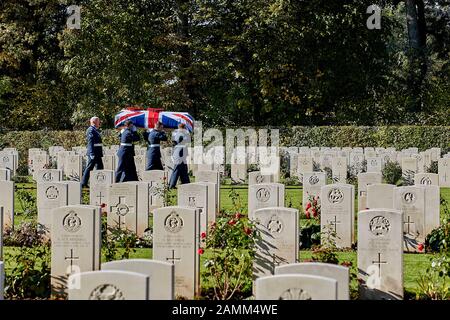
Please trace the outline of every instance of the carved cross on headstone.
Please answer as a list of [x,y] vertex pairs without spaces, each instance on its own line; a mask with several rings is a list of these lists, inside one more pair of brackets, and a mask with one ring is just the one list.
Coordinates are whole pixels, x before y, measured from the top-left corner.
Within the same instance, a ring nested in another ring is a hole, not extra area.
[[120,228],[123,222],[121,217],[125,218],[125,216],[135,207],[127,205],[125,201],[126,197],[124,196],[119,196],[119,202],[115,205],[117,206],[111,206],[111,212],[116,214],[118,217],[118,224]]
[[65,257],[65,261],[70,260],[70,273],[74,272],[73,271],[73,261],[79,260],[79,257],[75,257],[73,254],[73,249],[71,249],[70,252],[70,257]]
[[173,263],[174,265],[175,261],[181,261],[181,258],[176,258],[175,255],[175,250],[172,249],[172,255],[171,257],[167,257],[166,260],[167,261],[171,261],[172,265]]
[[103,204],[102,200],[104,196],[103,195],[101,191],[100,191],[98,195],[97,194],[97,199],[99,199],[98,201],[100,206],[101,205]]
[[372,261],[372,264],[374,264],[378,266],[379,272],[379,276],[381,279],[381,265],[383,264],[387,264],[387,261],[382,261],[381,258],[381,253],[378,253],[378,259],[376,261]]
[[337,216],[334,216],[334,220],[329,221],[330,225],[331,225],[334,227],[334,231],[336,234],[337,230],[337,224],[340,224],[341,222],[342,221],[337,221]]
[[416,223],[412,221],[411,220],[411,216],[408,216],[407,222],[406,220],[404,223],[405,226],[406,224],[407,232],[405,233],[410,234],[411,234],[410,231],[410,225]]

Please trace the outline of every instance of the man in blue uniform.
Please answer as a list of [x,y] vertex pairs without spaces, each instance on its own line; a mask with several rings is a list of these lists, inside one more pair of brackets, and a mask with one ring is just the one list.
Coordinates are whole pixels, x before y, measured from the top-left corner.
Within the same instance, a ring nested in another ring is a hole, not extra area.
[[174,165],[174,169],[172,174],[170,178],[169,188],[175,188],[179,177],[182,184],[190,183],[190,180],[188,174],[187,158],[188,152],[188,146],[191,142],[189,133],[186,129],[184,124],[178,124],[178,129],[173,132],[172,137],[173,147],[172,158]]
[[94,168],[97,170],[103,170],[104,166],[102,160],[103,154],[102,143],[102,139],[99,131],[98,130],[100,126],[100,119],[97,117],[92,117],[90,120],[90,127],[86,130],[87,146],[87,155],[88,159],[87,166],[83,174],[82,181],[82,187],[88,187],[89,177],[90,179],[90,173]]
[[138,181],[137,171],[134,159],[135,154],[134,147],[133,143],[139,141],[140,137],[138,133],[136,128],[131,120],[127,120],[125,123],[125,128],[122,129],[119,135],[120,141],[120,147],[117,154],[119,158],[117,170],[116,169],[115,182],[117,183],[121,182],[134,181]]
[[147,153],[147,159],[146,170],[163,170],[163,166],[161,160],[160,142],[168,140],[166,133],[163,131],[163,127],[162,123],[158,121],[155,125],[154,129],[150,129],[148,132],[144,133],[144,139],[148,141],[149,145]]

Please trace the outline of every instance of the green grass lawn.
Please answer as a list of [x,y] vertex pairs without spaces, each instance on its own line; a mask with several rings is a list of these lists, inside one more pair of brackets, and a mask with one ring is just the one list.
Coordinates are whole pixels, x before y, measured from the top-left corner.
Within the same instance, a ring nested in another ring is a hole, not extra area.
[[[417,281],[422,273],[424,273],[429,264],[430,258],[434,255],[430,254],[404,254],[404,283],[405,291],[414,293],[417,288]],[[234,211],[232,200],[229,196],[233,189],[239,196],[240,205],[244,208],[247,208],[248,200],[247,185],[223,185],[221,188],[221,211]],[[288,186],[286,188],[285,206],[300,209],[302,200],[302,187]],[[15,206],[16,211],[15,222],[16,227],[22,222],[36,219],[36,215],[28,216],[20,213],[24,212],[16,193]],[[356,267],[356,252],[336,252],[340,261],[350,261]],[[131,254],[130,258],[152,258],[152,249],[142,249],[138,248]],[[35,185],[31,183],[16,184],[17,189],[24,188],[36,195]],[[450,204],[450,188],[441,188],[441,196]],[[311,258],[311,251],[304,250],[300,252],[300,262]],[[16,250],[20,250],[20,248],[5,247],[3,252],[7,255]],[[15,261],[7,261],[6,266],[6,273],[14,265]],[[175,197],[174,201],[176,204],[176,191],[172,191]],[[202,260],[208,255],[208,251],[203,255]],[[203,283],[203,286],[208,286],[208,283]],[[102,261],[105,261],[103,254]],[[201,270],[203,269],[203,262],[202,265]],[[302,219],[299,223],[302,224]]]

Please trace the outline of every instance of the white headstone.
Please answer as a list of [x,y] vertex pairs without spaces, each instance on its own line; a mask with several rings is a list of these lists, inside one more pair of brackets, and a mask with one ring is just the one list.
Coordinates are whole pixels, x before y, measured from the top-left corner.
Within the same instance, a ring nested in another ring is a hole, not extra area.
[[419,245],[424,244],[426,235],[425,232],[426,221],[425,212],[425,189],[420,186],[407,186],[405,187],[398,187],[394,189],[394,205],[396,210],[400,210],[403,214],[404,234],[404,250],[410,252],[420,252]]
[[[4,213],[3,220],[4,224],[3,225],[4,228],[9,227],[14,227],[14,206],[15,202],[14,193],[14,181],[0,181],[0,207],[3,207],[3,215]],[[0,233],[2,230],[0,227]]]
[[307,203],[309,202],[309,197],[320,197],[320,191],[321,187],[326,185],[326,173],[322,172],[305,172],[303,180],[303,194],[302,199],[303,209],[306,210]]
[[347,158],[343,157],[333,157],[332,160],[332,179],[334,183],[346,183],[347,179]]
[[256,241],[256,252],[253,264],[253,273],[254,279],[274,274],[275,267],[283,264],[296,263],[298,259],[299,250],[298,239],[299,239],[298,228],[299,215],[297,209],[278,207],[261,208],[254,211],[254,218],[256,222],[256,227],[260,234],[261,238]]
[[113,270],[133,272],[144,274],[148,276],[149,284],[149,288],[154,288],[150,292],[149,300],[174,300],[174,265],[171,263],[154,260],[144,259],[130,259],[128,260],[123,260],[107,262],[101,265],[101,270]]
[[336,280],[329,278],[307,275],[284,274],[280,275],[270,276],[257,279],[255,285],[255,296],[256,300],[338,300],[338,286]]
[[401,211],[382,209],[373,209],[369,210],[360,211],[358,215],[358,249],[357,253],[358,267],[358,279],[362,281],[361,292],[361,298],[366,299],[403,299],[403,220]]
[[367,203],[366,205],[367,209],[377,209],[381,208],[390,209],[394,209],[394,191],[395,185],[387,184],[372,184],[367,186]]
[[426,185],[424,186],[430,185],[439,186],[439,176],[438,174],[430,173],[419,173],[414,175],[414,184],[417,185]]
[[442,158],[438,160],[438,167],[439,181],[439,185],[442,187],[450,187],[450,158]]
[[321,222],[322,242],[326,241],[326,237],[332,239],[337,247],[342,248],[351,248],[353,242],[354,232],[354,185],[339,184],[325,185],[321,189],[321,217],[320,215]]
[[106,271],[94,271],[75,274],[69,277],[69,287],[68,296],[69,300],[148,300],[150,292],[148,276],[143,274],[125,271],[108,270]]
[[90,201],[90,205],[99,206],[102,208],[102,211],[107,212],[108,205],[107,198],[108,189],[110,185],[114,183],[114,172],[111,170],[93,170],[90,174],[90,185],[89,189]]
[[248,177],[249,180],[248,185],[267,183],[274,183],[274,176],[272,175],[264,175],[259,171],[252,171],[254,172],[249,172]]
[[52,221],[51,234],[52,238],[51,249],[51,276],[52,294],[55,296],[65,296],[67,292],[67,277],[75,273],[98,270],[100,269],[101,247],[101,212],[99,207],[89,206],[66,206],[54,209],[52,213]]
[[215,211],[213,214],[209,211],[214,210],[215,203],[212,207],[209,203],[209,195],[210,189],[207,185],[199,183],[190,183],[188,184],[183,184],[178,187],[178,206],[185,207],[190,207],[198,209],[200,213],[200,228],[198,236],[200,240],[200,233],[207,233],[208,229],[208,219],[210,215],[215,217]]
[[336,280],[338,285],[338,300],[349,300],[350,298],[349,286],[350,278],[350,272],[349,268],[343,266],[332,264],[316,262],[303,262],[305,263],[286,264],[288,265],[277,266],[275,269],[275,275],[288,274],[300,274],[318,276],[329,278]]
[[153,254],[153,259],[171,263],[175,265],[175,293],[176,297],[184,297],[188,299],[192,299],[199,294],[200,276],[200,257],[198,253],[199,246],[198,235],[200,226],[198,209],[186,207],[166,207],[156,209],[154,215]]
[[[217,202],[216,205],[216,212],[217,214],[220,210],[220,172],[216,171],[196,171],[195,181],[198,182],[207,182],[214,183],[215,185],[215,190]],[[249,175],[249,181],[250,179],[250,173]]]
[[263,208],[274,207],[284,207],[285,187],[283,184],[273,183],[266,184],[261,184],[249,185],[248,200],[248,215],[249,219],[253,220],[254,218],[253,214],[255,210]]
[[46,227],[49,231],[51,226],[51,222],[52,210],[69,204],[69,197],[68,184],[64,182],[54,182],[50,183],[41,183],[37,184],[37,198],[38,218],[38,222],[42,225]]
[[364,210],[367,208],[367,186],[370,184],[381,184],[382,182],[382,175],[379,173],[359,173],[358,176],[358,209],[359,211]]
[[108,226],[115,228],[126,229],[131,231],[137,234],[138,215],[137,211],[138,201],[138,188],[137,184],[125,183],[117,183],[109,186],[108,191],[108,213],[107,220]]
[[49,182],[57,182],[62,181],[62,170],[56,169],[40,169],[36,171],[35,177],[36,183]]

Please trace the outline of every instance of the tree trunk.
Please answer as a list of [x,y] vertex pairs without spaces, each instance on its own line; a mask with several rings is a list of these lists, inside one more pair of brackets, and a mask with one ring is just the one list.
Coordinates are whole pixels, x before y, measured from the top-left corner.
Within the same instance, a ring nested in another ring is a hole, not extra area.
[[422,88],[427,72],[426,35],[426,25],[424,7],[424,0],[405,0],[407,17],[408,37],[410,49],[410,68],[408,82],[408,89],[413,100],[410,111],[417,112],[421,111],[422,107]]

